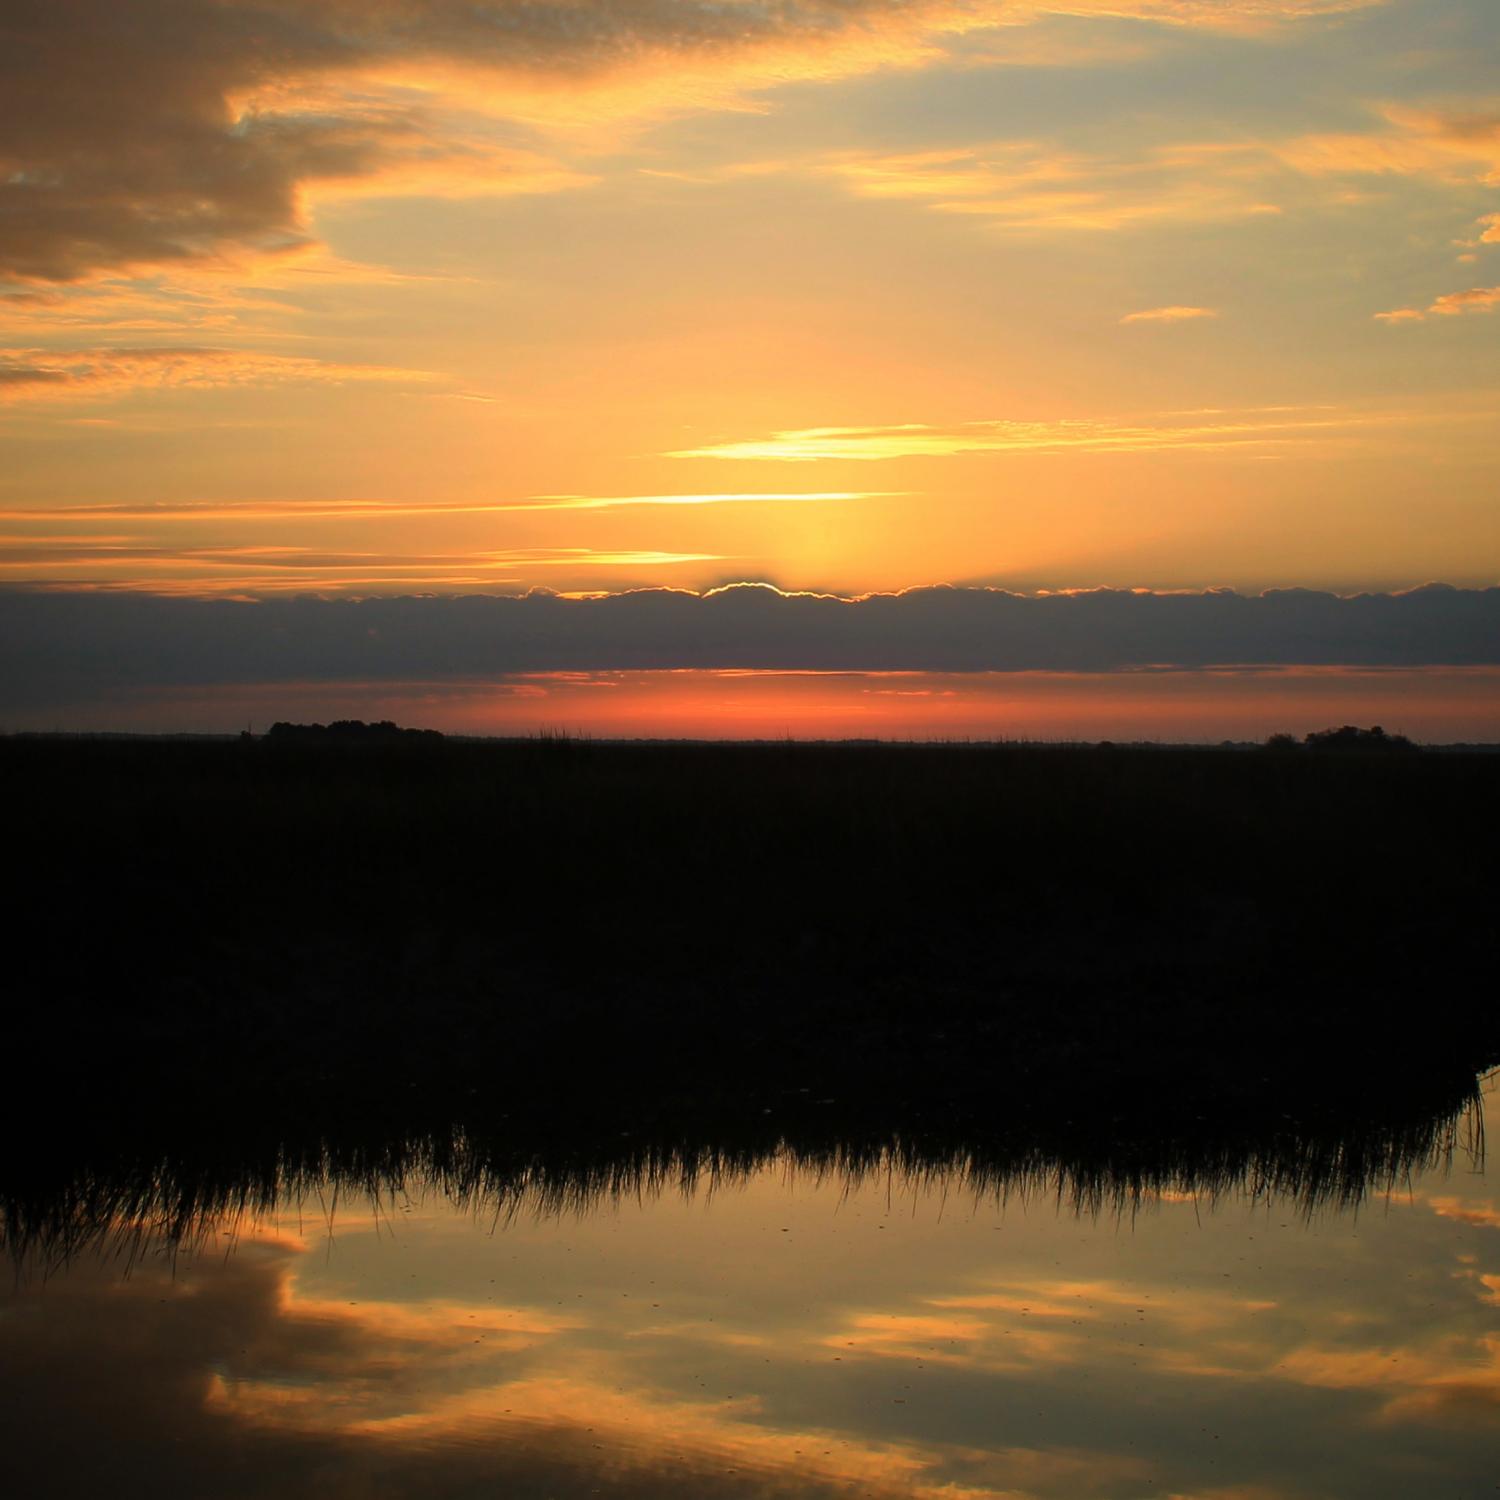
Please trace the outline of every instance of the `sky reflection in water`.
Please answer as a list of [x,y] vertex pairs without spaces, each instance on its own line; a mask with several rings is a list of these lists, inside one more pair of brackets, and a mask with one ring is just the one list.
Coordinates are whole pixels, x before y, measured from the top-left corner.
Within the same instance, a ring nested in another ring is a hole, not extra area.
[[1050,1200],[1006,1204],[870,1181],[851,1191],[766,1168],[741,1187],[494,1225],[434,1194],[376,1212],[342,1203],[329,1224],[316,1199],[206,1239],[195,1252],[136,1262],[85,1257],[57,1275],[21,1279],[0,1315],[0,1428],[16,1494],[201,1496],[665,1496],[1216,1497],[1475,1495],[1490,1490],[1500,1408],[1500,1191],[1466,1157],[1355,1213],[1303,1214],[1285,1201],[1158,1199],[1122,1221],[1060,1213]]

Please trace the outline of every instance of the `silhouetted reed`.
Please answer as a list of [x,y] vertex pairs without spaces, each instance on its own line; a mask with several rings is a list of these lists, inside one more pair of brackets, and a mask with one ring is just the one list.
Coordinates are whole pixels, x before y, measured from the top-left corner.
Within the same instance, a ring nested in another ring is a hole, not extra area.
[[1199,1122],[1190,1131],[1164,1132],[1148,1109],[1127,1120],[992,1117],[933,1129],[918,1112],[840,1111],[791,1098],[784,1109],[733,1120],[718,1112],[678,1119],[644,1132],[602,1130],[598,1122],[515,1119],[386,1134],[374,1120],[329,1137],[271,1136],[260,1121],[244,1120],[244,1132],[158,1151],[120,1152],[101,1140],[81,1163],[48,1156],[45,1146],[0,1192],[0,1244],[18,1267],[44,1272],[81,1254],[104,1252],[126,1259],[188,1246],[251,1222],[302,1211],[313,1201],[328,1219],[393,1209],[402,1199],[436,1197],[496,1226],[521,1217],[581,1213],[631,1200],[732,1189],[766,1169],[850,1191],[876,1182],[897,1199],[932,1190],[980,1205],[1047,1204],[1069,1214],[1125,1216],[1165,1194],[1279,1203],[1304,1215],[1355,1208],[1371,1197],[1399,1191],[1421,1172],[1446,1169],[1458,1151],[1474,1163],[1484,1156],[1478,1090],[1473,1078],[1403,1085],[1392,1077],[1376,1097],[1356,1101],[1336,1088],[1300,1121],[1268,1112],[1230,1122]]
[[[981,1153],[963,1180],[1056,1181],[1070,1200],[1110,1202],[1139,1162],[1143,1190],[1179,1169],[1130,1140],[1231,1142],[1217,1181],[1259,1172],[1269,1189],[1319,1201],[1348,1176],[1321,1120],[1380,1119],[1381,1094],[1454,1100],[1500,1052],[1500,1016],[1491,1002],[1500,877],[1487,830],[1500,825],[1500,757],[1480,755],[1288,755],[1182,750],[581,744],[549,738],[510,744],[0,741],[9,862],[22,879],[10,907],[9,1065],[52,1084],[44,1134],[26,1092],[0,1095],[0,1182],[10,1227],[103,1218],[188,1223],[223,1181],[269,1195],[325,1145],[338,1175],[352,1172],[340,1141],[379,1142],[393,1182],[461,1120],[485,1163],[501,1163],[547,1119],[564,1119],[584,1156],[622,1131],[659,1144],[670,1173],[714,1146],[910,1168]],[[1379,1146],[1359,1181],[1388,1177],[1429,1147]],[[543,1180],[565,1195],[594,1179],[548,1165]],[[1302,1144],[1273,1146],[1283,1115]],[[1032,1139],[1048,1165],[1024,1169]],[[768,1136],[744,1135],[768,1108]]]

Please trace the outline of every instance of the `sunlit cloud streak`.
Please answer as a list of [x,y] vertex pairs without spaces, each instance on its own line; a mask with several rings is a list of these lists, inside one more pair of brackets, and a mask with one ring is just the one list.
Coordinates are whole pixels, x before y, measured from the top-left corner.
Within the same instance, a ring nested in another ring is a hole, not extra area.
[[1123,316],[1119,321],[1125,325],[1148,323],[1174,323],[1186,321],[1213,319],[1220,317],[1216,309],[1183,305],[1170,305],[1134,312]]
[[[76,1267],[49,1287],[49,1311],[70,1321],[61,1331],[52,1318],[21,1317],[0,1369],[0,1379],[26,1431],[46,1432],[38,1417],[62,1400],[57,1341],[86,1343],[94,1366],[110,1378],[72,1391],[76,1426],[92,1445],[153,1468],[168,1493],[193,1484],[191,1474],[237,1465],[240,1480],[295,1497],[325,1493],[329,1479],[377,1462],[392,1495],[483,1493],[575,1493],[605,1483],[621,1496],[715,1496],[727,1500],[833,1500],[854,1490],[875,1500],[1006,1500],[1018,1479],[1039,1485],[1143,1469],[1141,1459],[1029,1449],[976,1452],[949,1441],[869,1431],[819,1410],[788,1419],[756,1393],[734,1401],[680,1388],[668,1371],[599,1347],[612,1330],[608,1313],[553,1314],[519,1302],[319,1297],[299,1284],[305,1246],[251,1230],[226,1257],[205,1257],[181,1275],[158,1261],[136,1266],[123,1284],[116,1268]],[[54,1446],[44,1439],[15,1453],[22,1484],[73,1472],[46,1461]],[[149,1347],[155,1379],[131,1382]],[[720,1349],[733,1338],[711,1324],[704,1333]],[[148,1326],[142,1307],[167,1315]]]
[[675,494],[599,497],[569,495],[539,496],[528,502],[494,508],[510,510],[602,510],[648,506],[699,506],[756,503],[816,503],[899,497],[908,492],[900,491],[825,491],[821,492],[758,492]]
[[[1053,421],[986,420],[943,426],[913,423],[879,427],[823,427],[776,432],[767,437],[671,451],[665,457],[806,462],[825,460],[866,460],[986,453],[1089,451],[1111,454],[1160,451],[1205,452],[1301,444],[1371,426],[1384,427],[1402,422],[1467,419],[1469,413],[1364,413],[1323,408],[1263,409],[1241,413],[1204,411],[1195,422],[1173,421],[1164,416],[1117,423],[1078,419]],[[1205,419],[1217,415],[1239,419],[1214,421]]]
[[1376,111],[1383,126],[1362,132],[1310,133],[1267,143],[1265,148],[1285,164],[1308,175],[1357,174],[1427,176],[1450,181],[1474,181],[1500,185],[1500,100],[1492,100],[1468,109],[1439,105],[1389,104]]
[[[1107,232],[1169,224],[1205,223],[1281,215],[1297,182],[1331,177],[1418,176],[1449,187],[1500,183],[1500,102],[1465,110],[1392,104],[1378,109],[1370,130],[1278,136],[1264,135],[1229,141],[1184,139],[1109,151],[1085,149],[1054,139],[1015,138],[954,142],[917,151],[836,151],[740,164],[712,174],[722,178],[786,173],[834,181],[859,198],[909,202],[932,211],[972,216],[997,229],[1019,232]],[[1480,218],[1474,246],[1494,241],[1500,234],[1489,215]]]
[[581,495],[536,496],[520,501],[485,502],[346,500],[284,500],[78,505],[14,507],[0,509],[0,521],[35,523],[105,521],[156,522],[224,520],[362,519],[581,510],[590,511],[637,507],[817,503],[900,497],[907,491],[847,491],[809,492],[749,492],[590,497]]
[[1487,314],[1495,311],[1500,305],[1500,285],[1485,287],[1476,287],[1439,296],[1425,309],[1408,307],[1375,314],[1375,320],[1393,324],[1399,324],[1426,321],[1429,316],[1450,317],[1471,313]]
[[[99,1404],[86,1392],[76,1415],[91,1441],[141,1460],[153,1447],[143,1433],[173,1432],[165,1488],[188,1484],[207,1454],[216,1470],[241,1448],[255,1453],[250,1467],[289,1495],[321,1494],[330,1473],[344,1472],[353,1454],[375,1454],[395,1493],[570,1489],[605,1471],[630,1494],[703,1494],[776,1496],[844,1494],[856,1482],[866,1494],[964,1500],[981,1492],[929,1482],[942,1450],[824,1433],[766,1423],[753,1402],[728,1410],[716,1400],[622,1387],[597,1355],[588,1363],[595,1379],[557,1367],[589,1339],[581,1321],[522,1306],[362,1299],[358,1304],[305,1295],[294,1274],[301,1248],[254,1234],[239,1243],[234,1254],[179,1281],[160,1265],[138,1266],[124,1287],[89,1267],[58,1281],[54,1300],[89,1328],[94,1361],[118,1375],[143,1359],[142,1324],[129,1302],[149,1296],[152,1308],[178,1312],[167,1323],[187,1336],[152,1334],[157,1377]],[[36,1412],[59,1397],[50,1378],[58,1363],[31,1346],[44,1320],[27,1318],[21,1341],[5,1362],[6,1389]],[[41,1443],[16,1456],[29,1489],[49,1445]],[[25,1366],[43,1372],[21,1395],[17,1379]]]
[[1258,150],[1186,144],[1115,153],[1087,152],[1039,140],[1001,140],[902,153],[840,152],[812,158],[753,164],[742,171],[799,173],[833,180],[858,197],[909,202],[938,212],[973,216],[999,227],[1022,231],[1114,231],[1156,223],[1209,222],[1279,214],[1282,206],[1268,198],[1264,180],[1275,162]]
[[75,350],[0,348],[0,401],[33,400],[72,400],[108,397],[139,390],[191,390],[291,384],[338,384],[348,382],[418,382],[433,378],[424,372],[379,366],[332,362],[315,358],[212,347],[164,346],[156,347],[110,347]]
[[457,553],[384,554],[369,552],[323,552],[295,546],[230,546],[199,548],[173,548],[141,545],[129,539],[101,537],[58,537],[0,537],[0,545],[28,556],[0,558],[0,566],[19,566],[42,560],[99,561],[117,557],[190,566],[206,563],[235,567],[248,560],[260,565],[314,570],[349,567],[410,569],[429,566],[566,566],[579,561],[606,565],[726,560],[721,554],[672,552],[655,549],[612,550],[577,547],[513,549],[482,549]]
[[181,547],[148,544],[131,537],[82,536],[0,537],[0,582],[37,582],[60,586],[142,589],[168,594],[241,596],[326,589],[360,591],[487,589],[518,583],[532,569],[564,568],[586,573],[593,568],[651,570],[697,563],[731,561],[724,554],[643,549],[602,549],[583,547],[480,549],[456,553],[340,551],[280,545]]
[[1451,1218],[1476,1227],[1500,1229],[1500,1206],[1482,1201],[1466,1201],[1457,1197],[1438,1195],[1427,1198],[1427,1205],[1440,1217]]

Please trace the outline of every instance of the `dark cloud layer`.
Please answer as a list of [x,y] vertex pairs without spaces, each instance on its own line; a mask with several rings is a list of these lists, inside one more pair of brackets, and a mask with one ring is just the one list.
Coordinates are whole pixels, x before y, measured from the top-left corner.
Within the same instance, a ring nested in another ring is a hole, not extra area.
[[[823,60],[836,74],[923,55],[923,38],[1013,17],[1002,0],[360,0],[6,0],[0,7],[0,278],[69,283],[102,272],[166,266],[233,253],[274,253],[306,242],[310,233],[299,195],[307,184],[375,177],[392,164],[420,164],[459,151],[472,175],[501,174],[516,166],[455,139],[453,123],[433,119],[423,107],[443,102],[419,86],[461,74],[483,76],[481,112],[507,117],[507,95],[561,84],[574,91],[619,78],[680,78],[684,69],[714,75],[729,89],[775,83]],[[1052,8],[1218,27],[1339,12],[1372,0],[1055,0]]]
[[990,589],[934,587],[850,600],[743,585],[703,594],[653,589],[577,600],[553,595],[340,599],[212,600],[119,593],[0,591],[0,710],[86,698],[117,690],[300,681],[408,682],[482,678],[529,672],[674,669],[754,669],[880,671],[1111,671],[1167,666],[1188,669],[1234,665],[1389,667],[1500,665],[1500,587],[1468,591],[1435,584],[1403,593],[1342,596],[1306,590],[1279,590],[1252,597],[1226,591],[1174,594],[1103,590],[1032,597]]
[[412,67],[487,69],[518,77],[579,80],[677,56],[708,60],[800,40],[814,44],[910,11],[898,0],[791,0],[766,6],[687,0],[190,0],[8,0],[0,10],[0,276],[67,283],[104,270],[170,265],[234,251],[275,252],[307,242],[308,233],[298,194],[305,183],[372,176],[389,164],[453,149],[442,129],[411,104],[368,83]]

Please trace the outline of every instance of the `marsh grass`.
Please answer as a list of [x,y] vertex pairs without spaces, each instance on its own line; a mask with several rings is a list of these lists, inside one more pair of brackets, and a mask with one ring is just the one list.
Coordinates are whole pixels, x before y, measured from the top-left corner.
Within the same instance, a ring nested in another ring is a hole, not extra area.
[[1226,1198],[1285,1209],[1309,1219],[1405,1191],[1424,1172],[1445,1172],[1458,1156],[1472,1167],[1483,1163],[1480,1100],[1473,1080],[1454,1077],[1443,1086],[1392,1079],[1377,1099],[1310,1098],[1304,1119],[1262,1114],[1161,1134],[1146,1110],[1101,1132],[1098,1121],[1023,1121],[996,1110],[986,1121],[934,1131],[918,1114],[853,1117],[788,1100],[780,1119],[703,1114],[674,1120],[670,1132],[603,1131],[593,1122],[510,1118],[384,1134],[375,1119],[328,1135],[259,1135],[259,1144],[191,1141],[153,1155],[99,1149],[87,1164],[53,1162],[51,1175],[9,1180],[0,1192],[0,1249],[20,1276],[49,1275],[78,1257],[104,1255],[125,1263],[215,1248],[255,1227],[327,1228],[399,1219],[402,1207],[437,1200],[495,1230],[521,1219],[555,1218],[671,1195],[690,1199],[734,1191],[762,1172],[846,1194],[874,1186],[895,1204],[937,1194],[960,1210],[1040,1204],[1077,1217],[1126,1219],[1165,1196],[1190,1197],[1209,1208]]
[[964,1142],[1073,1131],[1087,1149],[1066,1180],[1084,1184],[1101,1141],[1235,1137],[1327,1110],[1359,1116],[1371,1091],[1458,1087],[1500,1056],[1500,1020],[1491,1000],[1500,896],[1500,757],[961,747],[620,745],[542,736],[526,743],[356,745],[0,740],[13,885],[6,1027],[13,1086],[0,1099],[0,1188],[46,1197],[96,1162],[179,1160],[191,1140],[212,1168],[248,1161],[273,1185],[286,1141],[381,1140],[404,1152],[413,1120],[435,1141],[461,1121],[495,1143],[520,1121],[565,1121],[575,1137],[669,1139],[684,1121],[729,1136],[769,1108],[773,1131],[803,1099],[891,1150],[894,1138]]

